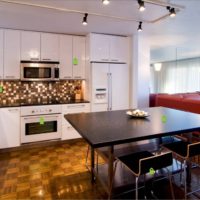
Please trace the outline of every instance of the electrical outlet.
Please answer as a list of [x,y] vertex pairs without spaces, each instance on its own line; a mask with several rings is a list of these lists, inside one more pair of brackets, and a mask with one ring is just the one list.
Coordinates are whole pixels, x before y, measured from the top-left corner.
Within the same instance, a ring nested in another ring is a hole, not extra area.
[[4,86],[0,85],[0,93],[3,93],[3,87]]

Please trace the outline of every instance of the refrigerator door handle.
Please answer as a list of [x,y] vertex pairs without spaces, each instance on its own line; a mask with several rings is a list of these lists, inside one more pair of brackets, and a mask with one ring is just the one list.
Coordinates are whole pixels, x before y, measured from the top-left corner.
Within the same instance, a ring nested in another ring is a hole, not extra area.
[[109,93],[110,97],[110,110],[112,110],[112,73],[110,73],[110,89],[109,87],[110,91]]
[[111,110],[110,109],[110,73],[107,73],[107,77],[108,91],[108,96],[107,99],[108,97],[107,111]]

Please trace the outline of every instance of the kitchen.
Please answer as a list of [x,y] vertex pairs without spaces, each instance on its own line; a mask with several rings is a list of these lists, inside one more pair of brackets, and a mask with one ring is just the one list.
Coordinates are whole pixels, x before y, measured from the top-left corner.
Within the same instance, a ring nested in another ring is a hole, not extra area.
[[[0,145],[1,151],[6,153],[13,152],[28,151],[35,148],[46,147],[53,145],[73,143],[73,140],[81,138],[80,134],[64,118],[64,114],[96,111],[100,111],[126,109],[129,107],[129,59],[127,56],[129,51],[128,41],[130,38],[123,36],[116,36],[101,34],[95,34],[91,33],[86,36],[79,36],[19,30],[7,29],[1,29],[1,62],[0,103],[1,134]],[[85,46],[90,46],[92,54],[89,61],[85,60],[89,51]],[[115,88],[119,89],[123,92],[119,93]],[[101,42],[96,44],[97,40]],[[111,52],[110,58],[108,53]],[[108,52],[104,53],[105,49]]]
[[[82,11],[81,5],[87,11],[87,5],[80,1],[73,3],[69,1],[65,11],[61,11],[65,1],[57,2],[50,1],[46,4],[41,0],[39,5],[32,1],[24,1],[18,2],[0,1],[5,10],[4,14],[6,19],[7,13],[17,13],[18,18],[14,15],[10,18],[1,23],[0,36],[0,125],[1,129],[0,140],[0,154],[1,176],[0,183],[1,187],[0,194],[3,199],[17,199],[36,198],[65,199],[86,198],[90,199],[107,198],[106,194],[99,184],[93,187],[90,183],[90,176],[85,165],[85,160],[88,150],[88,146],[81,137],[77,130],[63,117],[71,113],[85,113],[101,111],[112,111],[140,107],[148,107],[149,87],[147,66],[149,66],[149,45],[148,38],[144,35],[123,29],[123,25],[129,27],[121,17],[122,23],[116,25],[116,29],[112,29],[112,21],[103,19],[106,24],[96,25],[94,29],[90,25],[91,15],[83,15],[83,12],[72,12],[74,5]],[[113,13],[115,9],[104,7],[102,1],[94,3],[96,13],[100,9],[103,13],[105,8],[108,13]],[[88,17],[88,26],[82,26],[81,22],[83,17]],[[137,32],[138,23],[134,19],[130,21]],[[136,13],[138,9],[137,1],[133,3]],[[66,20],[65,13],[70,20],[73,15],[75,21]],[[16,17],[16,23],[11,24],[12,19],[15,23],[14,17]],[[121,6],[116,3],[119,10]],[[66,21],[66,27],[62,25]],[[165,14],[166,10],[160,14]],[[22,14],[24,8],[24,17]],[[100,28],[107,27],[107,29]]]

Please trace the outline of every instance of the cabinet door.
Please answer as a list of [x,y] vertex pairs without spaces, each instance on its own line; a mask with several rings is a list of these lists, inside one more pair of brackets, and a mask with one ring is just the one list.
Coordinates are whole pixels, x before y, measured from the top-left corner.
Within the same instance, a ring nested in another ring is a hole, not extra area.
[[90,40],[91,44],[90,48],[91,56],[90,61],[94,61],[107,62],[109,61],[109,37],[111,36],[96,34],[91,34],[91,36]]
[[62,116],[63,114],[62,123],[62,140],[66,140],[71,139],[81,138],[81,136],[71,125],[64,117],[65,114],[73,113],[90,112],[90,104],[71,104],[69,105],[63,105],[62,108]]
[[21,31],[21,60],[31,60],[36,61],[40,60],[40,33],[37,32]]
[[0,148],[4,148],[15,147],[20,146],[20,108],[14,107],[12,108],[1,108],[0,111],[0,126],[1,130],[0,139]]
[[73,77],[76,79],[84,79],[85,77],[85,64],[86,60],[85,58],[86,54],[85,49],[85,37],[74,36],[73,39],[73,60],[72,58],[73,66]]
[[116,110],[127,109],[129,108],[129,74],[128,65],[124,64],[110,64],[111,82],[112,87],[110,93],[111,91],[111,104],[112,110]]
[[3,30],[0,30],[0,79],[3,79]]
[[60,59],[60,79],[71,79],[72,77],[72,36],[62,35],[59,36],[60,47],[60,51],[59,55]]
[[20,31],[14,30],[4,30],[4,79],[19,79],[20,77]]
[[58,61],[59,59],[59,36],[57,34],[41,33],[41,60],[44,61]]
[[113,62],[122,62],[126,63],[127,62],[128,48],[128,41],[126,37],[112,36],[110,36],[110,61]]

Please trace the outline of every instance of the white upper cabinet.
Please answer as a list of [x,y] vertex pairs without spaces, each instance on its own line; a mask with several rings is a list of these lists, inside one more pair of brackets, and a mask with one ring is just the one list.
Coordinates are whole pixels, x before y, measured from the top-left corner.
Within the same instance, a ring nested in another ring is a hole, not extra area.
[[78,79],[84,79],[85,77],[85,53],[86,55],[85,48],[85,37],[79,36],[75,36],[61,35],[59,36],[60,46],[60,79],[73,79],[71,78]]
[[3,30],[0,30],[0,79],[3,79]]
[[127,62],[128,52],[128,41],[126,37],[112,36],[110,36],[110,61],[113,62],[121,62],[125,63]]
[[72,36],[64,35],[60,35],[59,38],[60,51],[59,55],[60,67],[60,79],[69,79],[73,78],[72,63]]
[[40,59],[40,34],[41,33],[37,32],[21,31],[21,60],[28,60],[39,61]]
[[93,61],[108,62],[109,60],[109,36],[107,35],[95,34],[91,34],[90,42],[90,51],[91,59],[89,60]]
[[90,34],[90,61],[103,62],[125,63],[127,62],[128,48],[128,42],[127,37],[117,36],[106,35],[100,34]]
[[19,79],[20,77],[20,31],[16,30],[4,30],[4,79]]
[[73,66],[73,78],[78,79],[84,79],[85,77],[85,58],[86,54],[85,47],[85,37],[79,36],[73,36],[73,60],[72,58]]
[[45,33],[41,33],[41,60],[44,61],[58,61],[59,59],[59,36],[56,34]]

